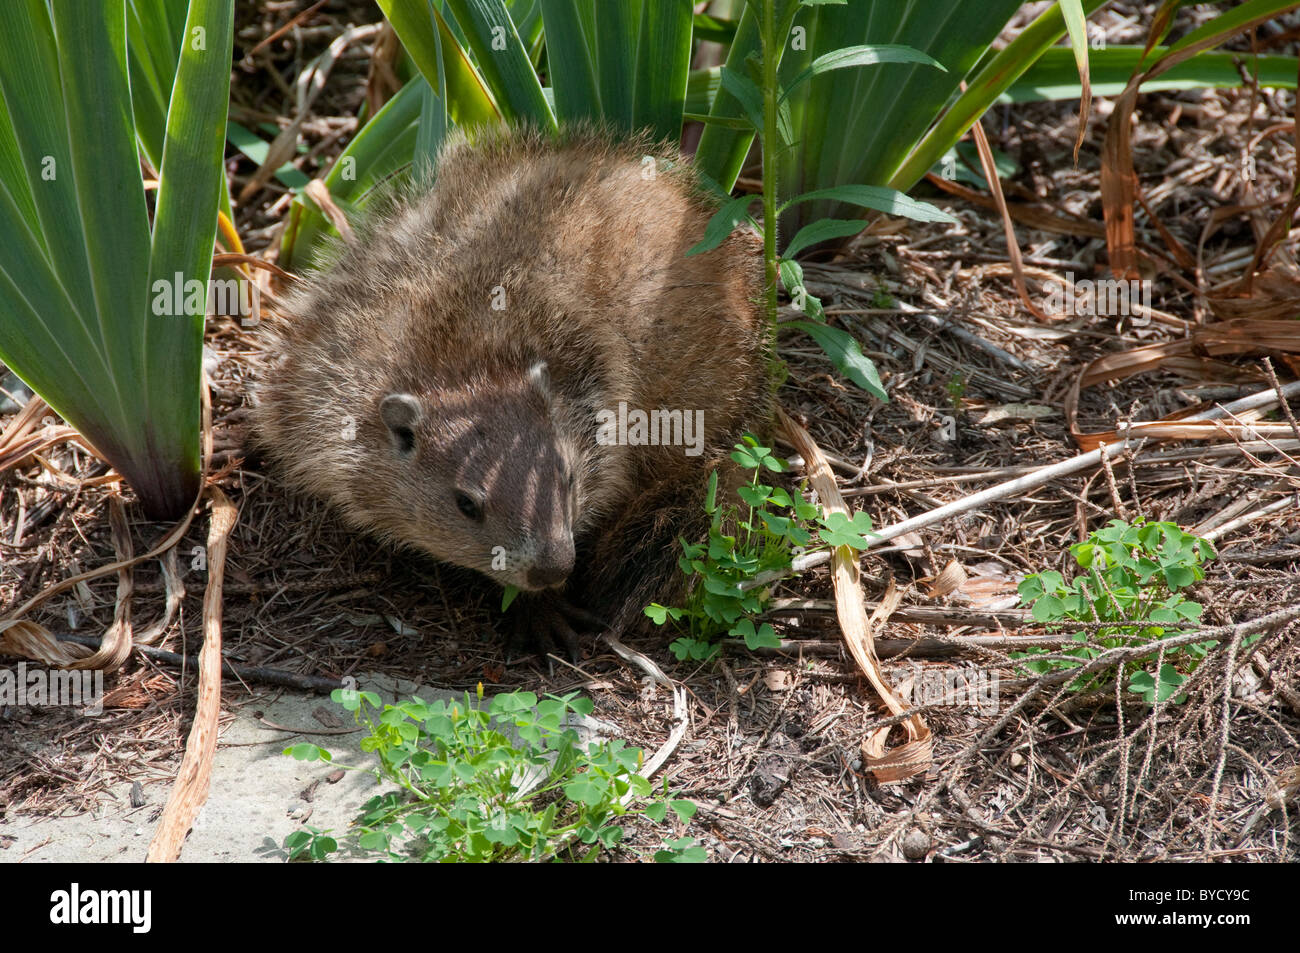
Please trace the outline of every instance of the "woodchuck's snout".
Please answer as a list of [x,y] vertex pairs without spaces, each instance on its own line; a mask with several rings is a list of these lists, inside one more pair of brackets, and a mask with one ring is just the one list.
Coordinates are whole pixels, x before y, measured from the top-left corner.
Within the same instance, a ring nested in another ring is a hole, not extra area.
[[359,224],[355,243],[337,246],[291,296],[253,407],[258,441],[287,483],[330,501],[353,526],[525,590],[515,615],[532,636],[575,645],[575,628],[599,622],[620,630],[638,621],[647,602],[673,598],[679,536],[698,536],[707,475],[745,431],[764,432],[771,414],[760,300],[762,271],[758,237],[738,230],[712,252],[686,257],[703,234],[715,204],[700,193],[681,157],[641,140],[619,142],[587,128],[554,136],[516,129],[484,133],[475,145],[457,138],[440,153],[434,188],[396,197],[387,211]]
[[389,473],[391,481],[362,481],[354,490],[355,507],[367,526],[385,528],[392,537],[526,591],[554,588],[565,582],[575,566],[574,520],[579,508],[579,473],[586,468],[583,447],[556,426],[557,397],[552,393],[544,361],[535,361],[512,380],[470,374],[464,381],[447,378],[441,387],[424,393],[394,392],[381,398],[377,415],[387,431],[387,444],[379,449],[376,471]]

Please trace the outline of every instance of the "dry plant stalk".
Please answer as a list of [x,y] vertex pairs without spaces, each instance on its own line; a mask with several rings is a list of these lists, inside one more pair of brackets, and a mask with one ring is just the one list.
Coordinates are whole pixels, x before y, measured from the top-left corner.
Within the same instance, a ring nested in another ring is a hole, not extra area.
[[[1048,322],[1048,317],[1030,298],[1025,280],[1023,260],[1016,237],[1013,222],[1004,196],[991,147],[978,119],[971,128],[983,171],[1002,221],[1015,288],[1025,308],[1039,321]],[[1085,90],[1087,90],[1087,81],[1085,77]],[[1080,137],[1083,131],[1081,122]],[[965,83],[960,86],[965,90]]]
[[[1134,207],[1140,195],[1138,178],[1134,168],[1132,134],[1139,92],[1143,83],[1159,76],[1203,51],[1218,45],[1224,38],[1212,33],[1196,42],[1160,56],[1145,70],[1133,74],[1125,88],[1115,99],[1112,113],[1108,120],[1102,155],[1100,183],[1111,270],[1118,279],[1140,278]],[[1254,28],[1276,14],[1271,10],[1261,10],[1257,15],[1237,25],[1238,33]],[[1155,20],[1148,33],[1147,51],[1151,52],[1164,27],[1163,20]]]
[[[1217,436],[1232,437],[1228,431],[1218,428],[1197,432],[1195,425],[1227,418],[1241,424],[1255,420],[1283,400],[1300,394],[1300,381],[1290,383],[1278,389],[1265,389],[1226,405],[1212,407],[1181,416],[1171,415],[1161,420],[1129,424],[1125,430],[1084,433],[1077,428],[1077,409],[1080,389],[1102,380],[1094,369],[1099,362],[1093,362],[1073,384],[1065,400],[1066,421],[1072,437],[1083,450],[1092,451],[1102,444],[1114,442],[1122,437],[1152,436],[1161,439],[1206,439]],[[1173,361],[1159,360],[1148,366],[1162,365],[1169,369]],[[1107,357],[1134,355],[1143,348]],[[1240,434],[1245,440],[1254,439],[1248,430]],[[1128,377],[1130,373],[1116,373],[1116,378]],[[1268,424],[1257,424],[1254,429],[1268,428]],[[1231,375],[1218,375],[1218,379],[1231,379]],[[1288,429],[1283,426],[1281,433],[1288,433]]]
[[217,737],[222,671],[221,648],[222,594],[227,543],[237,517],[237,509],[217,486],[210,486],[209,491],[212,505],[210,527],[207,543],[209,578],[203,606],[204,641],[200,654],[199,685],[197,709],[177,778],[148,851],[146,862],[172,862],[177,859],[188,831],[207,798]]
[[[850,546],[840,546],[833,549],[831,571],[836,601],[837,616],[849,651],[892,715],[901,715],[907,710],[885,680],[874,647],[874,635],[900,601],[901,596],[892,586],[871,617],[867,618],[857,553]],[[922,716],[914,713],[903,722],[908,738],[907,742],[890,752],[885,749],[889,726],[874,731],[862,744],[864,763],[881,783],[904,780],[928,769],[932,761],[932,735]],[[837,486],[829,461],[807,431],[778,407],[778,419],[790,442],[805,461],[806,474],[826,513],[838,512],[851,517],[849,509]]]
[[315,202],[327,219],[339,232],[344,241],[349,245],[355,244],[356,238],[347,217],[335,202],[323,180],[315,179],[308,183],[305,189],[306,194]]
[[102,458],[89,442],[71,427],[49,425],[36,429],[49,409],[47,404],[38,396],[33,395],[5,429],[0,432],[0,471],[16,466],[43,449],[69,439],[75,440],[94,456]]

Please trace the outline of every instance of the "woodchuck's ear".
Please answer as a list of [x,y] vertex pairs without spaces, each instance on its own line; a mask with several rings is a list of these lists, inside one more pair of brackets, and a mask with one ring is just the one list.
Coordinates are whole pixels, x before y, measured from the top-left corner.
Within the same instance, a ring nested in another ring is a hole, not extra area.
[[422,408],[418,398],[408,393],[393,393],[386,396],[380,404],[380,416],[389,431],[394,446],[403,456],[412,453],[415,448],[415,428],[422,416]]

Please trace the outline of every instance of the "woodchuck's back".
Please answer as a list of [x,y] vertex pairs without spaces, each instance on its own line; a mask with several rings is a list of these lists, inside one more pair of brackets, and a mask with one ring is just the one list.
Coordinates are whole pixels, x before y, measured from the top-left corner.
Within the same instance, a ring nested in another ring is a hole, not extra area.
[[715,207],[698,189],[687,163],[678,155],[640,139],[619,143],[598,132],[579,129],[558,140],[532,130],[496,133],[471,145],[461,140],[442,153],[437,184],[424,202],[428,229],[440,237],[436,258],[449,281],[478,293],[500,287],[507,303],[499,312],[505,323],[517,328],[519,300],[529,329],[543,338],[599,347],[601,364],[637,406],[709,408],[722,433],[764,399],[750,386],[763,376],[760,242],[754,234],[737,232],[712,253],[687,257],[686,252],[701,239]]

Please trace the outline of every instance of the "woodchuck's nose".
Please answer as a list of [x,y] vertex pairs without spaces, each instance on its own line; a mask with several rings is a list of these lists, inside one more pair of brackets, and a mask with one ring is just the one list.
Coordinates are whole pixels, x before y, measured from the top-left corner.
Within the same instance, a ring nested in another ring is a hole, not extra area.
[[569,574],[569,569],[555,566],[533,567],[528,572],[528,579],[530,586],[538,589],[549,588],[558,585],[566,580]]
[[556,586],[564,582],[573,570],[575,556],[574,545],[571,537],[567,537],[564,541],[546,546],[538,555],[534,563],[527,571],[527,578],[530,586],[540,589]]

